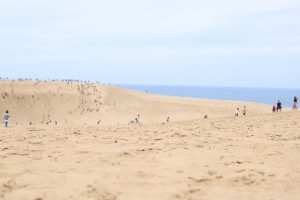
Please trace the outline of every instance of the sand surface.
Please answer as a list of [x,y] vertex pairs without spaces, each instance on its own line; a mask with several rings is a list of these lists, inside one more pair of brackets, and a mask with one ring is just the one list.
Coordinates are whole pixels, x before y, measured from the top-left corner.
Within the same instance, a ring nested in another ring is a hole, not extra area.
[[[256,103],[199,99],[164,96],[103,85],[84,83],[17,81],[0,81],[0,113],[10,109],[11,119],[9,128],[0,127],[0,199],[11,200],[166,200],[236,199],[241,200],[261,199],[300,200],[300,112],[270,113],[270,106]],[[233,117],[235,108],[247,105],[247,117]],[[141,115],[141,124],[128,124],[137,114]],[[209,119],[202,119],[205,114],[209,114]],[[170,123],[165,121],[169,115]],[[51,120],[50,126],[45,124]]]
[[0,128],[0,199],[15,200],[48,200],[52,199],[61,200],[71,199],[124,200],[147,200],[160,199],[164,200],[173,199],[177,200],[222,199],[261,199],[296,200],[300,199],[300,113],[296,112],[280,113],[237,118],[226,118],[177,122],[173,122],[163,125],[133,125],[90,127],[42,126],[12,127],[8,129]]

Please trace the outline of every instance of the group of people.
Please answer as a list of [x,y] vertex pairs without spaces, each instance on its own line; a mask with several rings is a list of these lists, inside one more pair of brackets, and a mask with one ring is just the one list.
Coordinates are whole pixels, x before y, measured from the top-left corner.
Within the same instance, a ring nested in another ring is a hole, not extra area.
[[44,79],[45,80],[39,79],[25,78],[11,79],[7,78],[9,77],[0,77],[0,81],[18,81],[23,82],[27,81],[44,82],[50,81],[51,82],[60,82],[75,83],[79,83],[92,84],[97,83],[95,84],[99,84],[101,83],[97,81],[95,82],[82,80],[72,79],[46,79],[48,80]]
[[[283,106],[282,108],[282,103],[279,99],[276,105],[274,104],[273,103],[272,110],[274,112],[278,112],[280,111],[281,113]],[[298,97],[296,96],[294,96],[293,103],[293,110],[298,110]]]
[[[246,117],[247,110],[246,106],[244,106],[243,109],[242,113],[244,117],[245,115]],[[238,108],[236,108],[235,115],[237,118],[239,115],[240,109]]]
[[[276,105],[274,104],[273,103],[272,110],[274,112],[280,112],[278,111],[282,112],[282,103],[279,99]],[[298,97],[296,96],[294,96],[293,103],[293,110],[298,110]],[[235,116],[238,117],[239,115],[240,109],[238,108],[236,108],[235,112]],[[246,111],[247,113],[246,106],[244,106],[243,113],[244,116],[246,116]]]
[[[3,115],[2,120],[2,121],[5,127],[8,127],[9,118],[10,118],[9,112],[7,109]],[[277,105],[273,105],[272,110],[274,112],[278,111],[276,112],[282,111],[282,104],[280,100],[278,100]],[[299,97],[295,96],[293,102],[293,108],[294,110],[298,110],[298,98]],[[131,123],[136,124],[140,124],[140,115],[136,115],[138,116],[132,120]],[[243,116],[246,116],[247,110],[246,106],[244,106],[242,112]],[[236,108],[235,115],[237,117],[239,116],[240,110],[239,108]],[[167,120],[168,123],[170,121],[170,117],[168,117]],[[209,118],[207,117],[209,116],[205,115],[204,119]],[[100,122],[102,121],[98,121],[98,125]],[[55,122],[56,124],[58,123],[56,122]],[[50,122],[51,124],[51,121]]]
[[141,123],[140,120],[140,115],[137,115],[131,122],[130,120],[130,124],[140,124]]

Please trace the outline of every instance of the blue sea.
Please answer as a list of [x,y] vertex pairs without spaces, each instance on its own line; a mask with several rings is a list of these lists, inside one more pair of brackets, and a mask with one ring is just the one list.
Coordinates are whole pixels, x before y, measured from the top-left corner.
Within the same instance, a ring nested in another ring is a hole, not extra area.
[[255,102],[269,104],[276,104],[280,99],[284,107],[292,107],[293,103],[293,97],[296,96],[300,97],[300,89],[286,89],[264,88],[249,88],[227,87],[213,87],[191,86],[170,86],[148,85],[121,85],[121,87],[125,88],[138,90],[150,93],[162,94],[166,95],[177,96],[190,97],[211,99],[234,100]]

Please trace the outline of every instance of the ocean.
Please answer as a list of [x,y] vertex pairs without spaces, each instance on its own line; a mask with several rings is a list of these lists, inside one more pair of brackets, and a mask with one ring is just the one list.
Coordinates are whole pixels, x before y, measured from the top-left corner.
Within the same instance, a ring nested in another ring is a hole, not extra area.
[[231,100],[246,101],[262,103],[269,104],[276,104],[279,99],[281,101],[284,107],[292,107],[294,95],[300,97],[300,89],[287,89],[265,88],[250,88],[228,87],[213,87],[191,86],[171,86],[149,85],[119,85],[124,88],[125,88],[138,90],[151,93],[161,94],[175,96],[190,97],[199,98],[214,99]]

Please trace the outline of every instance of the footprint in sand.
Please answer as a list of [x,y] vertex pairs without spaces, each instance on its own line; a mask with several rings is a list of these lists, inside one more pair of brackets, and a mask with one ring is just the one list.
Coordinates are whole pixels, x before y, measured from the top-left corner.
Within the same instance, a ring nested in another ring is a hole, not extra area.
[[203,178],[199,179],[192,177],[187,178],[191,180],[195,183],[205,183],[213,181],[212,180],[208,178]]
[[239,176],[232,179],[231,178],[231,182],[234,184],[238,184],[245,185],[247,186],[252,185],[256,183],[256,185],[259,184],[258,180],[256,179],[257,177],[253,174],[250,173],[250,174]]
[[0,186],[0,197],[3,198],[7,195],[5,194],[7,194],[13,191],[15,187],[16,184],[14,180],[10,180],[4,183]]
[[86,188],[86,192],[87,193],[83,194],[90,198],[92,198],[98,200],[98,199],[105,200],[115,200],[117,199],[117,195],[110,192],[104,189],[100,189],[100,187],[97,187],[92,185],[88,185],[86,186],[87,190]]
[[0,199],[5,199],[5,196],[10,193],[17,189],[19,189],[27,187],[27,185],[18,185],[15,180],[16,179],[11,179],[5,182],[0,185]]
[[125,156],[129,156],[131,154],[127,152],[124,152],[120,154],[121,157]]
[[207,199],[207,193],[203,190],[199,188],[192,188],[187,190],[183,192],[181,193],[183,194],[177,194],[173,196],[174,198],[172,199],[176,199],[187,200],[185,199],[192,200],[202,200]]

